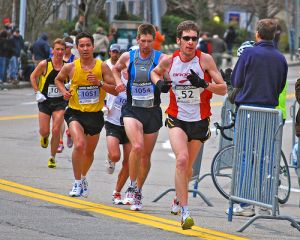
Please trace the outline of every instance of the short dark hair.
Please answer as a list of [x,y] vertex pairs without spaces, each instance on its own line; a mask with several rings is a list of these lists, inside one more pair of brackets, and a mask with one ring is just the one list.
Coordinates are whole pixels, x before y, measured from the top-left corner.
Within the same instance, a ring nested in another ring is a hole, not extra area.
[[199,28],[195,22],[188,20],[186,21],[184,21],[180,23],[177,27],[177,38],[181,38],[182,36],[183,31],[187,31],[191,30],[197,32],[197,37],[199,37]]
[[72,44],[74,43],[73,39],[69,36],[65,36],[67,37],[64,37],[64,41]]
[[89,38],[91,40],[93,47],[94,45],[94,39],[92,35],[93,34],[91,34],[88,32],[80,32],[80,33],[76,35],[76,41],[75,39],[76,43],[76,46],[78,46],[79,40],[82,38]]
[[273,40],[275,36],[275,33],[277,29],[277,24],[275,20],[273,19],[262,19],[257,22],[257,24],[256,29],[258,33],[260,38],[264,40]]
[[146,24],[141,24],[138,28],[137,35],[138,39],[141,35],[144,35],[149,34],[153,36],[153,40],[155,38],[156,32],[155,28],[152,24],[144,23]]

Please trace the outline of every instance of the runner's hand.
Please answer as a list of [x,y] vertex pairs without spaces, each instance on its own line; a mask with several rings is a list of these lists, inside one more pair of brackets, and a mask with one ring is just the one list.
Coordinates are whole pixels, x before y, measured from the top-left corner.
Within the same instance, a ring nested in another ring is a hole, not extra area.
[[231,78],[232,70],[231,68],[227,68],[226,70],[225,68],[225,73],[221,68],[220,72],[223,78],[227,85],[231,85]]
[[192,69],[191,70],[190,68],[191,74],[188,75],[187,78],[191,83],[194,86],[198,88],[200,87],[205,89],[206,88],[207,88],[209,84],[205,80],[200,78]]
[[46,100],[46,97],[39,91],[37,91],[36,94],[36,101],[40,103]]
[[166,93],[167,93],[172,86],[172,81],[162,80],[158,80],[156,84],[157,88],[161,91],[159,92]]

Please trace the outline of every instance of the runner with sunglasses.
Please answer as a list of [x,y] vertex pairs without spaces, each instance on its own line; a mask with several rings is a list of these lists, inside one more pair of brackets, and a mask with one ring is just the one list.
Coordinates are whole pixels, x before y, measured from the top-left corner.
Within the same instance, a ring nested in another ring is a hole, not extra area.
[[199,33],[199,29],[195,23],[191,21],[184,21],[177,26],[177,36],[176,41],[179,47],[173,54],[163,58],[159,64],[151,73],[151,78],[154,84],[162,80],[164,75],[167,73],[168,80],[172,80],[172,87],[170,90],[170,103],[166,111],[168,115],[165,123],[168,128],[171,145],[176,157],[175,184],[177,198],[176,202],[180,203],[181,211],[181,223],[182,229],[190,229],[194,224],[188,208],[188,184],[192,176],[192,167],[202,145],[210,136],[209,124],[210,110],[210,100],[213,93],[220,95],[225,95],[227,90],[226,85],[211,56],[196,49]]

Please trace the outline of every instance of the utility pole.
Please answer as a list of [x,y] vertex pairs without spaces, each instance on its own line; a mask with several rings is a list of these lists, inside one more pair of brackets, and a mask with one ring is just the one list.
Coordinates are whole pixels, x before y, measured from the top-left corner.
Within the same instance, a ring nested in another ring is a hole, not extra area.
[[20,9],[19,26],[20,33],[25,39],[25,31],[26,15],[26,0],[20,0]]
[[16,25],[16,0],[13,0],[12,5],[12,23],[14,29]]

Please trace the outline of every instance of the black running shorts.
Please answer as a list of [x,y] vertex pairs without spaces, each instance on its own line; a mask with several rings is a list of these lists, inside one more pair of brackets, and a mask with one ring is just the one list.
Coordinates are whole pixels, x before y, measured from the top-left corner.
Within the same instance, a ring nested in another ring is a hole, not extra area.
[[66,108],[67,104],[64,100],[58,101],[52,101],[46,100],[38,104],[39,111],[44,113],[50,116],[51,116],[53,112],[63,110]]
[[69,127],[70,122],[75,121],[79,122],[80,124],[83,128],[86,135],[90,135],[92,136],[100,133],[104,125],[103,111],[95,112],[83,112],[69,108],[67,108],[65,112],[64,118],[68,125]]
[[188,122],[180,120],[169,115],[166,119],[165,121],[165,125],[169,128],[178,127],[182,129],[186,134],[189,142],[192,140],[199,140],[203,143],[210,138],[211,134],[209,127],[210,119],[211,118],[207,118],[203,120],[191,122]]
[[129,105],[125,104],[127,105],[123,105],[121,112],[121,124],[123,124],[123,119],[124,117],[128,117],[136,119],[140,122],[141,122],[143,126],[143,130],[144,134],[148,134],[158,132],[159,130],[162,126],[162,111],[160,107],[158,106],[150,108],[146,108],[136,107]]
[[125,131],[124,126],[119,126],[111,123],[107,121],[105,121],[106,136],[111,136],[116,137],[119,141],[120,144],[124,144],[129,143],[129,139],[128,139]]

